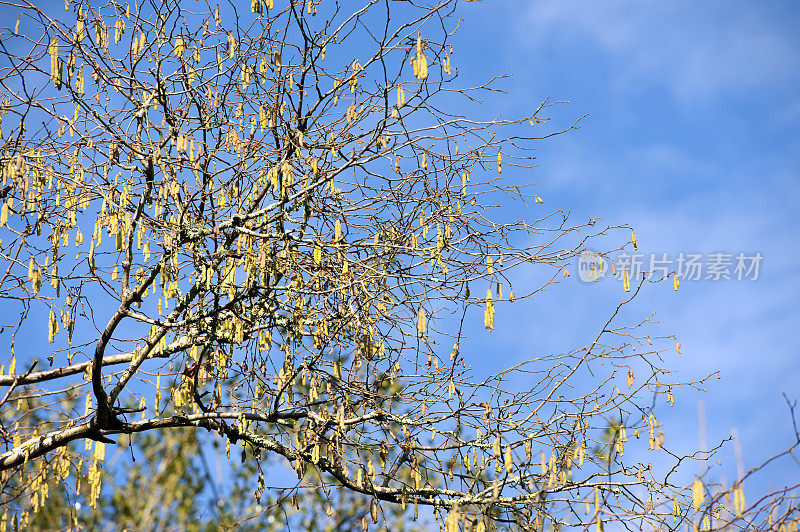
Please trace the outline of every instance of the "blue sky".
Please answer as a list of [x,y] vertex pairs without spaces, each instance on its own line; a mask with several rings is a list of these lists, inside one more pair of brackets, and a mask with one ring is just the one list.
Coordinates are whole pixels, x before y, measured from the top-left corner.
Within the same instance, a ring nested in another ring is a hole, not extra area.
[[[647,287],[634,309],[644,315],[654,310],[661,330],[679,335],[684,355],[666,362],[688,378],[719,370],[721,378],[705,394],[685,393],[676,397],[676,408],[662,413],[666,435],[679,449],[698,447],[697,401],[704,401],[708,423],[707,436],[710,445],[738,430],[746,467],[753,466],[793,441],[789,413],[781,393],[800,398],[800,365],[796,337],[800,319],[799,243],[795,234],[800,206],[800,74],[800,5],[795,2],[687,2],[549,0],[532,2],[496,1],[464,5],[462,31],[453,61],[464,60],[459,72],[467,79],[512,72],[513,78],[501,82],[508,95],[489,104],[489,111],[511,116],[531,111],[543,98],[571,101],[552,110],[552,128],[564,127],[583,114],[582,129],[542,141],[537,148],[538,168],[529,174],[548,207],[571,210],[576,222],[600,216],[606,224],[630,224],[637,232],[641,252],[763,254],[758,281],[685,281],[676,294],[667,282]],[[545,294],[534,304],[548,312],[498,315],[495,341],[509,361],[524,359],[528,348],[560,350],[579,346],[588,325],[598,322],[623,294],[613,280],[585,286],[573,278]],[[796,469],[767,470],[759,482],[776,485],[797,475]],[[719,474],[731,479],[736,467],[732,445],[719,454],[725,465]]]

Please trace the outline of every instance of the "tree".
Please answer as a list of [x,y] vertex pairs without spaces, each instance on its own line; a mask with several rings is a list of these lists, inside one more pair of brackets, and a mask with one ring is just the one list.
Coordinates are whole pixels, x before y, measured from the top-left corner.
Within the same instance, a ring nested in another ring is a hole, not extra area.
[[[628,435],[647,436],[648,448],[669,455],[653,404],[667,402],[683,386],[700,386],[704,380],[684,382],[662,366],[661,358],[676,346],[674,337],[654,333],[649,319],[624,323],[620,310],[634,298],[645,279],[625,279],[628,293],[587,346],[564,353],[540,355],[489,377],[479,377],[463,354],[471,314],[482,311],[488,334],[494,329],[495,305],[523,306],[540,290],[558,279],[587,245],[623,228],[598,228],[593,220],[574,226],[562,212],[540,213],[542,201],[531,187],[504,177],[503,169],[530,168],[534,143],[550,135],[524,132],[544,122],[548,101],[519,119],[485,119],[452,111],[493,91],[495,79],[477,87],[460,87],[452,43],[457,2],[363,2],[356,6],[328,1],[252,0],[249,10],[233,2],[220,7],[176,1],[66,5],[70,23],[24,0],[16,28],[3,34],[2,131],[3,206],[0,221],[2,327],[11,354],[4,373],[0,464],[4,516],[24,528],[48,512],[47,497],[119,510],[127,501],[101,498],[101,486],[120,480],[102,473],[107,447],[133,436],[145,459],[129,482],[153,481],[170,490],[176,479],[202,475],[193,462],[202,447],[187,431],[207,430],[227,447],[241,442],[255,499],[274,497],[268,507],[286,510],[291,500],[308,496],[334,514],[341,497],[357,497],[352,517],[365,528],[394,516],[415,518],[421,507],[449,530],[514,523],[521,528],[597,525],[605,521],[643,528],[707,519],[716,500],[703,507],[704,490],[688,488],[646,463],[623,460]],[[266,494],[261,463],[274,457],[289,462],[300,480],[294,490]],[[739,486],[732,486],[731,522],[749,523]],[[502,209],[512,202],[528,205],[533,220],[509,220]],[[546,277],[541,286],[525,286],[518,277],[532,267]],[[78,524],[73,503],[60,508],[64,527]],[[198,511],[193,502],[176,502],[184,517]],[[174,476],[159,480],[159,456]],[[183,458],[175,454],[175,440],[189,451]],[[47,330],[49,343],[32,341]],[[145,517],[137,506],[124,515]]]

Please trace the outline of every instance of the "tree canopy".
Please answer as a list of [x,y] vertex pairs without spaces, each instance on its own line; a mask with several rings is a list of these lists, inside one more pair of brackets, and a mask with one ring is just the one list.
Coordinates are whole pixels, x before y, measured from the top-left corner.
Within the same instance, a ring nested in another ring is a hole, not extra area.
[[[492,332],[500,305],[531,313],[536,293],[563,278],[582,251],[617,245],[605,236],[624,234],[628,245],[637,245],[630,228],[600,226],[594,219],[575,224],[564,211],[547,211],[535,188],[518,177],[534,164],[533,146],[558,131],[546,128],[548,101],[532,106],[526,117],[484,118],[477,103],[496,94],[496,79],[464,87],[453,42],[460,2],[263,0],[214,6],[201,2],[68,2],[61,14],[22,0],[15,28],[2,33],[0,156],[3,183],[0,222],[0,337],[8,350],[2,376],[0,479],[3,525],[68,527],[185,525],[197,519],[204,442],[217,441],[240,466],[237,493],[249,502],[226,509],[226,526],[267,526],[269,515],[303,527],[412,527],[420,512],[447,530],[601,526],[606,521],[630,528],[718,527],[718,521],[743,529],[766,521],[776,497],[747,506],[740,484],[713,488],[698,479],[688,486],[673,471],[690,458],[670,449],[656,414],[684,387],[704,384],[673,373],[662,360],[681,353],[676,338],[653,329],[650,318],[630,320],[623,310],[646,281],[628,278],[617,309],[588,327],[592,342],[561,353],[535,353],[511,367],[482,376],[462,352],[469,341]],[[114,444],[135,450],[129,478],[103,473]],[[297,482],[290,490],[272,491],[268,471],[283,464],[295,471]],[[327,512],[316,521],[292,521],[287,511],[307,505]],[[631,444],[657,457],[653,461],[624,459]],[[483,313],[484,332],[463,326],[474,313]],[[175,510],[169,517],[152,512],[155,503]],[[96,509],[92,517],[80,516],[77,503]],[[139,501],[119,494],[150,493]]]

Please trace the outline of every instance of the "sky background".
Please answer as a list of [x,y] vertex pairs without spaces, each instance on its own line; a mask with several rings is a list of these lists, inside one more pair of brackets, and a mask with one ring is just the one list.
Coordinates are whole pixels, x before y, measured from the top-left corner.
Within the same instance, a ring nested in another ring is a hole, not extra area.
[[[796,235],[800,201],[800,4],[796,1],[686,1],[606,0],[599,2],[568,0],[488,0],[461,4],[462,26],[454,41],[453,63],[465,85],[495,75],[514,74],[498,84],[507,93],[488,96],[485,113],[512,117],[531,113],[545,98],[570,101],[547,111],[553,122],[538,133],[564,128],[586,113],[580,129],[539,142],[535,170],[503,171],[504,178],[537,183],[535,191],[546,203],[510,214],[527,218],[557,209],[571,210],[574,224],[598,217],[607,225],[629,224],[637,231],[640,251],[669,254],[720,252],[763,256],[757,281],[684,281],[676,293],[670,282],[646,286],[632,310],[642,317],[655,311],[661,333],[678,335],[684,352],[665,361],[689,380],[719,371],[706,394],[681,392],[673,409],[658,409],[668,442],[678,450],[689,451],[699,446],[698,400],[704,402],[709,446],[738,431],[745,467],[752,467],[790,445],[793,438],[789,412],[781,393],[800,400],[800,361],[797,338],[800,327],[800,240]],[[486,371],[509,366],[538,353],[560,352],[585,345],[624,295],[620,283],[609,279],[593,284],[582,284],[574,275],[541,295],[522,313],[498,305],[491,341],[484,336],[467,348],[474,367]],[[753,491],[797,479],[796,467],[765,470]],[[734,478],[736,462],[733,444],[722,448],[718,478]],[[481,330],[481,312],[473,312],[472,321]]]
[[[508,116],[529,113],[545,98],[570,101],[550,110],[551,129],[563,128],[582,115],[581,129],[540,142],[537,149],[538,168],[527,172],[548,208],[570,210],[576,223],[598,216],[608,225],[629,224],[636,230],[640,251],[669,254],[720,252],[763,256],[757,281],[684,281],[675,293],[671,282],[647,286],[634,305],[642,317],[654,310],[662,332],[677,334],[684,355],[666,361],[688,379],[719,370],[720,376],[704,394],[680,392],[674,409],[659,409],[671,445],[686,450],[699,447],[698,401],[704,402],[709,446],[738,431],[745,467],[754,466],[794,441],[789,412],[781,393],[800,398],[800,364],[798,357],[800,247],[796,234],[800,200],[800,34],[800,3],[790,1],[668,2],[617,0],[586,2],[568,0],[527,2],[497,1],[463,4],[464,20],[452,62],[467,80],[508,73],[514,76],[501,82],[508,95],[491,99],[487,111]],[[494,343],[502,347],[483,360],[513,362],[525,359],[531,348],[560,351],[579,346],[611,312],[623,294],[620,283],[608,279],[592,285],[581,284],[574,275],[536,300],[532,313],[505,313],[498,307]],[[762,488],[796,479],[797,467],[767,469],[758,481]],[[733,444],[718,454],[723,463],[716,478],[732,480],[736,470]]]

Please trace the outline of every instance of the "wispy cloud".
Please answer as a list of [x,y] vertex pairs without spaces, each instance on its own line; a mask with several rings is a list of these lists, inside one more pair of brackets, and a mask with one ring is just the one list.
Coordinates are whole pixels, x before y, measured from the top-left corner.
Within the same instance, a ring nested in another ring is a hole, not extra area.
[[613,0],[601,2],[563,0],[532,3],[524,20],[525,31],[522,40],[537,48],[556,36],[562,41],[568,39],[602,53],[605,59],[623,67],[614,82],[619,90],[630,90],[632,86],[664,85],[680,100],[709,99],[719,94],[768,89],[773,84],[800,80],[800,56],[796,52],[798,41],[795,30],[800,17],[794,8],[785,17],[774,16],[781,3],[770,4],[759,2],[733,4],[729,2],[663,2],[632,0]]

